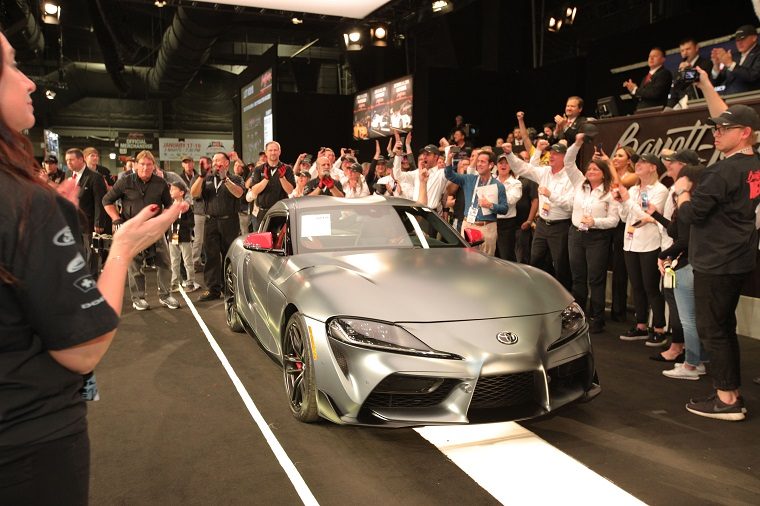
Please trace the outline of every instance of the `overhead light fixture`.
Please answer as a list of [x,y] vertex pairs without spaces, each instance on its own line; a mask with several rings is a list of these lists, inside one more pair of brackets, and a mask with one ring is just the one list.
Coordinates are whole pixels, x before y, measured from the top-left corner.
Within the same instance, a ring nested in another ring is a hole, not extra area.
[[167,1],[165,0],[155,0],[154,5],[158,8],[162,8],[166,6],[167,5]]
[[61,7],[57,3],[53,2],[45,2],[43,5],[43,22],[46,24],[59,24],[60,22]]
[[357,51],[362,50],[363,46],[361,42],[361,32],[358,28],[354,28],[349,32],[344,34],[344,40],[347,50],[352,51]]
[[298,25],[303,24],[303,19],[301,19],[297,17],[293,17],[291,20],[291,21],[293,25]]
[[370,33],[373,45],[380,47],[386,47],[388,44],[388,30],[386,25],[382,24],[378,24],[372,28],[371,27]]
[[109,159],[112,160],[116,160],[117,156],[117,154],[113,152],[109,153]]
[[548,27],[548,31],[551,32],[558,32],[561,28],[563,24],[563,20],[558,18],[552,17],[549,18]]
[[451,12],[453,9],[453,3],[447,0],[437,0],[432,2],[432,9],[433,13],[440,14]]
[[56,96],[56,92],[50,89],[47,89],[45,92],[45,97],[50,100],[54,100]]
[[565,24],[569,25],[573,25],[577,12],[577,7],[567,7],[565,11]]

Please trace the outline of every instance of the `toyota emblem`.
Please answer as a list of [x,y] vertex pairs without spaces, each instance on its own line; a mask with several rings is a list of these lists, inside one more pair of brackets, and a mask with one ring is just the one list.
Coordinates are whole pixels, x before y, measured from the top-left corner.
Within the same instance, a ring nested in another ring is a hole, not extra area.
[[508,345],[512,345],[518,343],[518,337],[515,333],[503,331],[498,333],[496,337],[497,341],[503,344]]

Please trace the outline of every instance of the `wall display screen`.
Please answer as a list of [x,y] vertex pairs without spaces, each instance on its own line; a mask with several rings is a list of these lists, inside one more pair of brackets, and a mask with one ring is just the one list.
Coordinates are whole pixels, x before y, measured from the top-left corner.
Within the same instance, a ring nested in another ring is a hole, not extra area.
[[372,139],[391,135],[395,132],[407,133],[412,130],[413,80],[412,76],[406,76],[357,94],[354,102],[353,135],[355,139],[360,140]]
[[242,144],[241,157],[247,163],[255,163],[258,159],[258,153],[264,150],[266,144],[274,139],[273,93],[273,71],[269,69],[241,89],[241,132]]

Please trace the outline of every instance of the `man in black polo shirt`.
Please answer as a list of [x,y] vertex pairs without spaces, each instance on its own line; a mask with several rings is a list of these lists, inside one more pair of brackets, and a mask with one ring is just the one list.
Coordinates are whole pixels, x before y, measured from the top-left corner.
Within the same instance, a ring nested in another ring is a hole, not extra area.
[[304,195],[328,195],[338,197],[345,197],[340,181],[333,180],[330,174],[331,170],[331,165],[328,157],[322,156],[317,159],[318,176],[307,183],[304,190]]
[[[166,181],[155,174],[156,162],[152,153],[146,150],[138,153],[134,167],[135,172],[118,180],[102,199],[103,207],[113,221],[113,231],[117,231],[119,226],[139,213],[144,207],[156,204],[163,210],[173,204]],[[135,256],[128,269],[128,278],[133,308],[139,311],[151,309],[145,298],[145,278],[142,267],[145,256],[155,250],[155,263],[157,271],[159,302],[170,309],[176,309],[180,307],[179,303],[170,293],[171,270],[169,253],[166,239],[163,235],[153,246]],[[121,198],[122,211],[120,215],[114,203]]]
[[203,245],[206,256],[206,263],[204,269],[204,279],[207,289],[197,300],[206,301],[221,298],[223,284],[223,261],[230,246],[240,233],[238,214],[239,203],[244,191],[244,182],[239,176],[229,173],[230,159],[226,153],[220,152],[213,156],[211,169],[205,177],[198,177],[191,188],[191,196],[204,202],[206,216]]
[[48,182],[52,186],[58,186],[65,178],[65,172],[59,169],[57,157],[53,155],[48,155],[43,162]]
[[292,168],[280,161],[281,148],[278,142],[272,141],[267,144],[265,149],[267,161],[254,169],[251,188],[254,197],[259,208],[257,218],[260,223],[268,210],[277,202],[288,197],[295,187],[295,179]]

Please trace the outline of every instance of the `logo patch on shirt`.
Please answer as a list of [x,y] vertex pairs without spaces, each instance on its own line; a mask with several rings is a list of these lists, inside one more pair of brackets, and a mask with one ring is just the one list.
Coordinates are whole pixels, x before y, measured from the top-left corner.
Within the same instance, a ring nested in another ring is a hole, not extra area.
[[750,199],[754,199],[760,196],[760,169],[758,170],[752,171],[749,173],[747,181],[750,187]]
[[71,230],[69,226],[66,226],[54,235],[53,243],[58,246],[69,246],[75,244],[75,240]]
[[97,284],[93,278],[89,275],[85,275],[77,279],[74,283],[77,288],[83,292],[88,292],[96,288]]
[[73,273],[78,271],[82,269],[86,264],[85,260],[80,253],[77,253],[76,257],[73,258],[68,264],[66,269],[68,273]]

